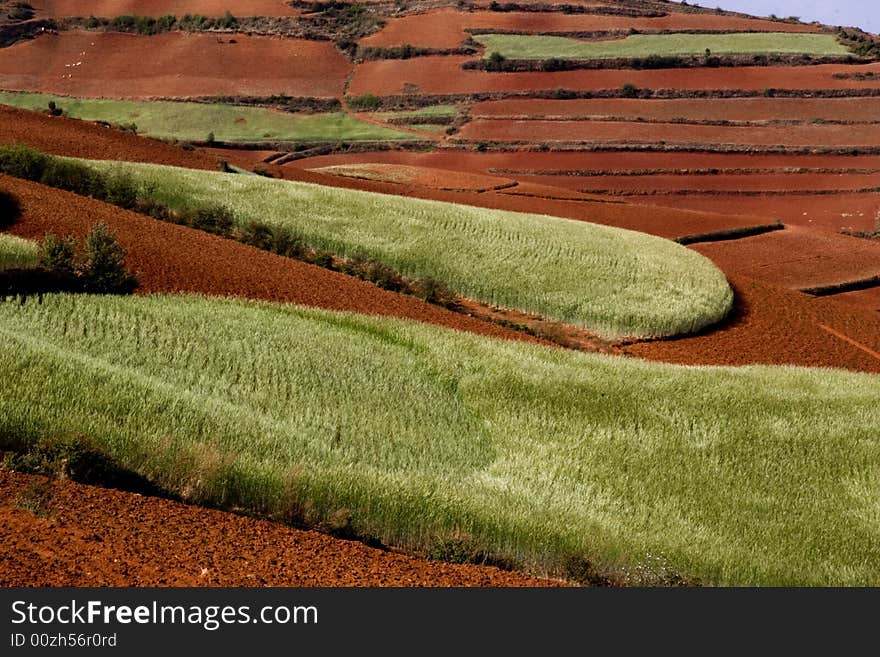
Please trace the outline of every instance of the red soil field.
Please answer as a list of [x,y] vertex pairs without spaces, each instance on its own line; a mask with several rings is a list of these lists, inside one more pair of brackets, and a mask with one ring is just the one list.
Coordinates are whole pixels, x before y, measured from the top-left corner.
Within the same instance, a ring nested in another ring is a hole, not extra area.
[[463,140],[516,141],[535,143],[550,141],[572,141],[626,143],[656,143],[662,141],[675,144],[727,144],[788,147],[827,147],[872,146],[880,145],[880,124],[855,126],[843,125],[747,126],[732,126],[690,125],[671,123],[650,123],[615,121],[553,121],[531,120],[527,121],[478,119],[463,126],[457,136]]
[[867,231],[874,230],[880,217],[880,194],[834,194],[836,195],[778,196],[753,197],[714,195],[631,197],[620,197],[624,201],[725,214],[741,214],[779,219],[789,226],[797,225],[833,231],[847,230],[854,231]]
[[[852,306],[832,298],[813,298],[801,293],[780,288],[740,276],[729,276],[736,295],[736,312],[732,320],[722,327],[696,336],[631,345],[624,351],[637,357],[674,363],[712,365],[779,364],[839,368],[876,373],[880,372],[880,360],[868,352],[880,352],[880,313]],[[858,343],[862,348],[822,328],[820,323]]]
[[880,122],[880,98],[871,97],[857,98],[770,98],[641,100],[637,99],[586,99],[564,100],[512,99],[480,103],[471,108],[471,118],[492,117],[523,118],[583,118],[594,117],[641,118],[667,121],[677,119],[724,121],[754,121],[787,120],[810,121],[816,119],[861,122]]
[[261,163],[268,157],[278,152],[274,151],[250,150],[228,148],[230,149],[216,148],[202,148],[198,150],[206,152],[215,158],[243,168],[251,169],[256,165]]
[[523,152],[512,151],[494,152],[481,152],[445,149],[428,153],[392,151],[340,154],[307,158],[293,162],[288,166],[310,168],[324,166],[370,162],[396,163],[472,172],[491,173],[495,170],[510,170],[525,174],[530,171],[594,171],[647,170],[718,169],[722,171],[728,169],[810,168],[825,169],[880,169],[880,156],[864,155],[796,155],[757,153],[739,153],[591,151]]
[[23,144],[51,154],[94,159],[106,159],[153,163],[201,169],[217,169],[217,159],[198,151],[189,151],[160,141],[138,136],[119,130],[103,127],[90,122],[47,115],[0,105],[0,144]]
[[461,12],[449,7],[420,14],[413,14],[389,20],[387,26],[379,32],[360,40],[361,45],[384,47],[407,45],[435,48],[456,48],[467,38],[466,28],[509,30],[529,32],[576,32],[626,30],[630,29],[675,31],[680,30],[743,30],[781,32],[817,32],[817,26],[789,24],[766,20],[704,14],[671,13],[665,17],[653,18],[639,18],[601,15],[527,12],[499,12],[485,11]]
[[795,289],[828,285],[880,276],[880,242],[797,226],[793,226],[780,231],[729,241],[695,244],[693,248],[711,259],[725,272],[738,274],[777,285]]
[[880,72],[880,64],[854,65],[832,64],[798,67],[785,66],[640,70],[618,69],[547,72],[494,73],[476,70],[461,70],[461,64],[474,58],[463,56],[437,56],[398,60],[380,60],[367,62],[357,67],[349,92],[354,95],[371,93],[380,96],[402,94],[404,84],[415,84],[422,94],[462,94],[496,92],[518,92],[559,89],[586,90],[619,89],[628,82],[640,88],[699,90],[763,90],[768,88],[791,89],[862,89],[880,87],[878,80],[836,79],[833,73]]
[[880,312],[880,286],[872,288],[834,295],[834,299],[843,302],[866,308]]
[[292,7],[284,0],[249,0],[243,4],[234,0],[30,0],[29,2],[37,12],[37,17],[48,17],[93,16],[110,18],[123,15],[152,16],[198,14],[208,16],[223,16],[227,10],[238,16],[294,16],[302,13]]
[[351,67],[331,42],[253,36],[174,33],[146,36],[113,33],[63,32],[56,35],[48,34],[0,50],[0,89],[36,91],[92,97],[138,98],[225,95],[261,95],[284,94],[294,96],[339,97]]
[[547,181],[559,181],[572,188],[590,193],[600,193],[601,189],[613,192],[624,191],[639,191],[650,195],[655,192],[690,190],[701,191],[761,191],[765,192],[782,191],[855,190],[875,187],[880,188],[880,173],[855,175],[849,174],[775,173],[748,175],[670,175],[567,177],[559,176],[538,176],[524,178],[547,184],[554,184]]
[[329,175],[379,181],[407,185],[414,185],[444,190],[459,190],[480,192],[512,186],[515,182],[507,178],[405,165],[374,163],[367,163],[358,165],[343,165],[313,169],[317,172]]
[[140,293],[170,293],[187,292],[239,297],[406,318],[476,333],[519,340],[536,341],[526,335],[424,303],[412,297],[395,294],[341,274],[269,253],[229,240],[125,211],[91,199],[0,175],[0,189],[16,196],[23,207],[23,217],[8,230],[12,233],[29,239],[40,239],[47,233],[82,236],[97,222],[105,222],[128,253],[126,265],[138,274]]
[[[293,529],[282,525],[152,497],[0,470],[0,586],[91,586],[192,586],[557,586],[561,583],[487,567],[430,562],[313,532]],[[25,499],[39,497],[43,502],[39,516],[22,507]]]

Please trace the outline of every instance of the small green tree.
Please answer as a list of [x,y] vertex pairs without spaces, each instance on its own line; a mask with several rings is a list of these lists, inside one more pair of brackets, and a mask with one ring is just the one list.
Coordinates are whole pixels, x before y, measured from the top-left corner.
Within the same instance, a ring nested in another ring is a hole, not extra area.
[[638,94],[638,88],[632,83],[625,83],[622,87],[622,93],[623,97],[628,98],[635,98]]
[[493,51],[489,56],[487,62],[487,69],[491,71],[500,71],[504,68],[506,60],[505,56],[499,52]]
[[137,284],[135,277],[125,269],[124,261],[126,253],[110,232],[106,224],[98,223],[91,230],[86,237],[84,258],[79,273],[84,289],[88,292],[110,294],[131,292]]
[[59,238],[52,234],[47,234],[42,241],[40,248],[40,266],[63,277],[72,279],[75,274],[75,268],[74,261],[76,245],[76,239],[71,236]]

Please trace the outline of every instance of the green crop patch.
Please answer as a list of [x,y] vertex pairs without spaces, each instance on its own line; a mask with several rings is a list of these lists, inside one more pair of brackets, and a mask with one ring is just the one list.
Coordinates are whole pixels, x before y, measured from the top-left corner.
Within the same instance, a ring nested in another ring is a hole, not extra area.
[[51,436],[84,435],[118,464],[193,502],[236,508],[317,526],[344,516],[350,531],[419,552],[438,553],[451,545],[535,572],[580,578],[589,573],[622,583],[657,584],[684,582],[729,585],[880,585],[880,386],[876,375],[790,367],[682,367],[496,340],[412,322],[251,302],[190,297],[116,297],[49,295],[40,303],[0,303],[0,378],[0,440],[24,447]]
[[637,34],[614,40],[587,41],[564,37],[533,35],[485,34],[474,35],[473,38],[486,48],[486,57],[495,52],[509,59],[591,59],[660,56],[703,56],[708,49],[712,55],[803,54],[817,56],[843,56],[851,54],[850,50],[836,40],[835,35],[825,34],[778,33],[695,34],[680,33],[664,34]]
[[0,271],[11,269],[19,269],[32,268],[37,266],[39,262],[39,246],[36,242],[0,232]]
[[383,262],[410,279],[432,278],[444,282],[453,292],[487,303],[530,312],[595,331],[606,337],[666,336],[695,331],[723,319],[732,305],[732,292],[723,274],[705,257],[670,241],[636,232],[554,217],[509,212],[295,182],[146,164],[82,161],[95,169],[130,174],[143,193],[173,209],[219,204],[228,209],[240,228],[253,221],[284,227],[300,237],[305,244],[344,256],[365,256]]
[[138,101],[66,97],[47,94],[0,91],[0,103],[32,110],[47,110],[50,102],[70,117],[93,121],[102,121],[121,126],[134,127],[139,133],[156,138],[169,138],[187,141],[206,141],[210,133],[216,141],[237,142],[284,141],[320,142],[389,140],[394,141],[420,139],[412,134],[372,124],[342,112],[307,114],[289,113],[261,107],[249,107],[215,103],[200,103],[180,101]]

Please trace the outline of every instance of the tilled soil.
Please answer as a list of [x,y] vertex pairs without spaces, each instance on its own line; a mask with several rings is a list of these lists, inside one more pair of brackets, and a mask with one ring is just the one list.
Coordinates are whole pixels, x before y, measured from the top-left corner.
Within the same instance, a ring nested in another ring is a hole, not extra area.
[[249,0],[243,4],[228,0],[29,0],[39,17],[72,17],[93,16],[111,18],[124,15],[130,15],[159,17],[165,15],[182,16],[186,14],[198,14],[211,17],[222,16],[229,10],[236,16],[294,16],[301,13],[284,0]]
[[499,73],[476,70],[462,70],[461,65],[474,57],[462,56],[436,56],[399,60],[384,60],[370,61],[358,66],[348,90],[349,94],[395,95],[404,93],[404,85],[416,85],[421,94],[462,94],[564,89],[581,90],[620,90],[624,84],[630,83],[641,89],[718,90],[744,90],[763,91],[768,88],[806,90],[827,89],[870,89],[880,86],[877,80],[863,80],[834,78],[835,73],[880,72],[880,64],[855,65],[831,64],[799,67],[783,66],[638,70],[621,69]]
[[61,117],[52,117],[45,114],[0,105],[0,144],[23,144],[51,154],[92,159],[104,159],[143,162],[202,169],[217,169],[217,159],[198,151],[190,151],[158,140],[141,137],[121,130],[108,128],[86,121]]
[[678,119],[720,121],[804,121],[823,120],[875,122],[880,119],[880,97],[827,99],[807,98],[758,98],[722,99],[674,99],[668,100],[602,99],[558,100],[512,99],[480,103],[474,106],[470,113],[472,117],[513,117],[522,118],[611,116],[619,118],[639,117],[657,120],[673,120]]
[[557,586],[561,583],[488,567],[431,562],[310,531],[304,531],[269,522],[152,497],[0,470],[0,586],[479,586]]
[[340,97],[351,66],[331,42],[258,36],[175,32],[146,36],[129,34],[72,31],[45,35],[0,50],[0,89],[35,91],[90,97],[138,98],[218,96],[267,96],[276,94],[316,97]]
[[329,175],[425,187],[444,190],[455,190],[479,192],[514,186],[515,182],[507,178],[477,174],[403,165],[374,163],[358,165],[343,165],[316,169],[317,172]]
[[880,125],[871,124],[855,126],[847,125],[739,126],[692,125],[673,123],[649,123],[618,121],[579,121],[478,119],[465,125],[456,137],[464,140],[515,141],[542,143],[546,141],[569,141],[655,144],[659,142],[678,144],[710,145],[727,144],[782,147],[851,147],[880,145]]

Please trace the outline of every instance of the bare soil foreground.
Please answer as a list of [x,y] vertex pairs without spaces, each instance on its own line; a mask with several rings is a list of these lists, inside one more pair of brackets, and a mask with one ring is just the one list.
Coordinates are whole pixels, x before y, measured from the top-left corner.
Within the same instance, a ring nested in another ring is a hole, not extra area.
[[254,36],[172,32],[153,36],[73,31],[47,35],[0,50],[0,89],[35,91],[91,97],[145,98],[158,97],[190,97],[220,95],[259,96],[286,94],[291,96],[336,97],[341,95],[350,65],[331,42]]
[[465,40],[467,28],[510,30],[538,33],[543,32],[583,32],[637,29],[671,31],[694,30],[731,30],[785,32],[816,32],[818,28],[812,25],[803,25],[721,15],[673,13],[663,17],[631,18],[633,17],[549,12],[497,12],[487,11],[461,12],[449,7],[422,14],[414,14],[390,20],[384,30],[360,40],[362,44],[369,46],[390,47],[408,44],[421,47],[440,48],[455,48]]
[[32,0],[28,3],[33,6],[39,17],[48,17],[93,16],[110,18],[123,15],[132,15],[158,17],[165,15],[199,14],[212,17],[223,16],[228,10],[237,16],[294,16],[301,13],[284,0],[249,0],[244,4],[230,0]]
[[162,499],[0,470],[0,577],[0,586],[556,586],[560,583],[488,567],[447,564],[422,560],[313,532],[297,530],[285,526]]

